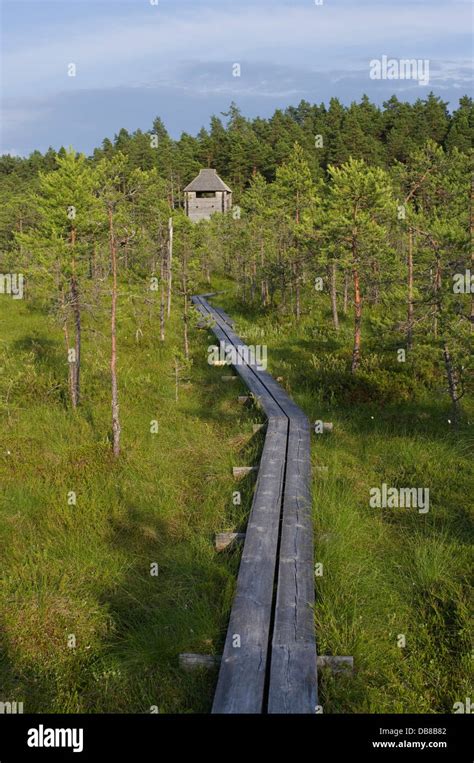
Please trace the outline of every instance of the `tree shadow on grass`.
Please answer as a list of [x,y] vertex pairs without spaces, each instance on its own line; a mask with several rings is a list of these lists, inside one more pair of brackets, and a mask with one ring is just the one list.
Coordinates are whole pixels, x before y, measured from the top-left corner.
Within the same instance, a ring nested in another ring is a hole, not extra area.
[[30,335],[14,341],[12,346],[15,351],[29,353],[33,354],[34,361],[45,370],[51,371],[62,377],[64,373],[64,356],[60,356],[59,343],[57,340],[53,340],[43,335]]
[[[241,549],[237,546],[218,554],[214,549],[213,538],[205,528],[200,530],[198,521],[187,526],[185,537],[176,539],[173,527],[175,517],[171,513],[164,518],[138,501],[129,506],[122,521],[113,525],[110,541],[111,548],[124,551],[127,558],[134,559],[119,587],[104,592],[101,601],[111,614],[115,634],[107,646],[107,652],[134,684],[138,679],[144,691],[135,693],[130,701],[130,712],[147,712],[146,703],[159,705],[166,712],[210,712],[218,671],[185,673],[179,666],[179,654],[183,652],[218,654],[222,651],[238,571]],[[206,422],[232,424],[236,417],[242,418],[242,408],[226,411],[220,403],[221,381],[197,388],[202,403],[190,409],[190,414]],[[234,531],[244,531],[251,506],[255,482],[254,474],[235,482],[235,489],[241,493],[241,504],[229,504],[224,522]],[[259,432],[245,437],[236,453],[237,463],[245,464],[258,463],[264,433]],[[203,476],[202,501],[212,501],[212,491],[207,493]],[[152,563],[158,564],[156,576],[149,573]],[[216,370],[208,368],[201,375],[205,378]],[[147,536],[143,534],[143,525],[151,529]],[[154,692],[149,686],[152,675],[155,683]]]
[[46,712],[51,705],[55,692],[54,682],[48,676],[30,668],[19,667],[2,627],[0,627],[0,702],[9,703],[17,703],[17,709],[18,713],[18,703],[24,703],[22,712],[27,713]]
[[[219,653],[227,621],[227,612],[232,596],[236,559],[229,566],[229,559],[210,551],[203,551],[203,539],[198,537],[176,543],[165,535],[160,544],[145,542],[137,543],[137,532],[125,533],[120,527],[110,539],[111,547],[124,550],[129,558],[135,557],[135,562],[128,567],[127,575],[118,588],[104,592],[101,601],[108,609],[114,624],[114,635],[107,647],[108,656],[117,662],[122,673],[129,675],[131,684],[141,683],[145,691],[136,691],[129,701],[128,712],[148,712],[151,705],[156,704],[165,712],[209,712],[211,705],[217,674],[186,674],[179,666],[179,654],[184,652]],[[154,691],[148,684],[149,675],[156,676]],[[150,566],[156,563],[157,567],[152,576]]]

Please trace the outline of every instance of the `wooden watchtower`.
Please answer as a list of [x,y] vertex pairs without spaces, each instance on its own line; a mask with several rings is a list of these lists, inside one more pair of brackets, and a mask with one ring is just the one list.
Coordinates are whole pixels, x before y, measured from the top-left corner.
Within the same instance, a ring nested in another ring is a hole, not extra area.
[[232,208],[232,191],[217,174],[216,169],[201,169],[198,176],[184,189],[185,203],[185,210],[188,217],[194,222],[210,218],[213,213],[224,213],[228,211]]

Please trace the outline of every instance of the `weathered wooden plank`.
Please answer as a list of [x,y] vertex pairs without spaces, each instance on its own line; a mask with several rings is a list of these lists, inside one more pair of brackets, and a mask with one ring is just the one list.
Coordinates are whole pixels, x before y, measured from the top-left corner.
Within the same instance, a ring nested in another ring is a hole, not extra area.
[[221,308],[213,306],[213,310],[217,313],[222,320],[231,327],[235,327],[235,323],[231,317]]
[[268,713],[314,713],[317,702],[317,669],[314,627],[314,565],[310,475],[310,422],[301,414],[290,419],[280,550],[278,564],[277,594],[273,629],[268,706]]
[[[216,324],[213,328],[213,332],[221,339],[236,348],[238,357],[245,363],[247,368],[251,369],[256,380],[260,380],[264,383],[266,392],[275,398],[279,395],[284,403],[286,405],[296,413],[301,412],[288,395],[277,383],[270,374],[266,371],[258,369],[256,363],[246,363],[246,359],[244,356],[246,346],[238,336],[234,332],[220,317],[214,310],[205,300],[201,300],[200,307],[206,314],[215,319]],[[237,363],[235,367],[237,372],[243,367],[241,363]],[[259,394],[258,392],[254,392],[251,377],[249,387],[254,394]]]
[[213,713],[259,713],[263,711],[264,691],[269,645],[274,581],[285,468],[288,421],[285,416],[269,418],[266,437],[238,575],[236,588],[213,705]]
[[[282,411],[281,407],[268,392],[267,389],[253,369],[249,365],[239,363],[233,367],[237,373],[253,395],[258,399],[261,398],[260,403],[267,416],[272,415],[281,415]],[[243,346],[241,341],[228,327],[222,325],[222,320],[218,319],[212,330],[217,339],[233,346],[237,343],[238,346]],[[210,306],[202,300],[200,301],[198,297],[193,297],[197,308],[205,315],[213,316]]]

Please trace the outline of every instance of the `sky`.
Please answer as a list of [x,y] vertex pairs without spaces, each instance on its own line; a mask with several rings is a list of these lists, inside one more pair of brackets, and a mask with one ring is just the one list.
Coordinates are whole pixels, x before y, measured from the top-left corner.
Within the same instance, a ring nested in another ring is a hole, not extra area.
[[[461,95],[472,94],[472,5],[470,0],[321,0],[276,0],[54,0],[0,0],[1,51],[0,58],[1,118],[0,153],[22,154],[64,145],[89,154],[106,137],[113,138],[120,128],[150,130],[154,118],[160,115],[173,138],[184,132],[196,134],[202,126],[208,126],[211,115],[225,112],[234,100],[247,117],[270,116],[275,109],[298,104],[301,99],[326,104],[333,95],[347,104],[365,94],[380,105],[393,94],[409,102],[433,92],[455,108]],[[413,79],[371,79],[371,60],[386,58],[429,61],[429,83],[424,85]]]

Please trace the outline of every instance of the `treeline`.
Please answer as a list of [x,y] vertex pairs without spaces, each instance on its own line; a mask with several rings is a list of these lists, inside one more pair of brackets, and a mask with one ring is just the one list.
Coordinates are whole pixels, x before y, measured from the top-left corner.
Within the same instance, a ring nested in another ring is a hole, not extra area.
[[[278,166],[288,159],[295,141],[308,151],[310,168],[314,176],[326,171],[329,165],[340,165],[351,156],[377,166],[390,166],[395,160],[404,162],[413,150],[431,139],[449,151],[455,147],[464,152],[469,151],[474,127],[474,112],[473,99],[463,96],[451,114],[446,103],[431,92],[426,99],[419,99],[412,103],[404,102],[393,96],[379,108],[366,96],[346,107],[336,98],[331,99],[328,106],[312,104],[303,100],[298,106],[276,111],[271,118],[246,119],[234,103],[227,112],[211,118],[209,129],[202,128],[196,137],[183,132],[179,140],[172,140],[160,118],[155,119],[149,131],[136,130],[133,134],[122,128],[111,141],[108,137],[90,158],[94,161],[110,157],[119,151],[129,156],[130,168],[150,169],[156,167],[159,173],[169,184],[169,192],[176,204],[180,201],[182,189],[200,167],[215,167],[237,191],[246,186],[254,172],[259,171],[267,181],[274,180]],[[40,172],[54,169],[56,153],[51,147],[45,154],[35,150],[27,159],[6,156],[0,157],[0,177],[13,174],[18,178],[30,178]],[[59,155],[64,154],[65,148],[60,148]]]
[[[121,284],[133,289],[133,312],[137,316],[146,312],[163,342],[172,299],[183,317],[183,343],[176,355],[176,373],[189,365],[190,295],[215,273],[224,273],[236,282],[242,301],[259,309],[278,312],[298,322],[315,302],[329,307],[328,321],[318,329],[339,337],[342,316],[353,313],[352,352],[337,360],[339,376],[364,373],[373,361],[364,345],[367,330],[379,338],[379,353],[389,351],[396,360],[420,370],[441,364],[444,380],[441,386],[450,396],[455,422],[461,418],[460,401],[469,382],[470,344],[474,322],[473,292],[471,286],[473,217],[471,184],[473,109],[471,98],[461,98],[459,109],[449,116],[444,102],[432,95],[409,106],[392,98],[381,111],[366,99],[345,109],[333,98],[328,109],[302,102],[298,107],[276,112],[271,119],[246,120],[232,104],[225,124],[213,117],[210,130],[172,141],[158,118],[150,133],[120,131],[113,142],[107,140],[89,159],[70,150],[33,155],[28,159],[4,157],[0,160],[0,180],[3,202],[0,218],[0,270],[27,274],[27,293],[44,302],[62,330],[68,363],[70,405],[80,406],[83,315],[108,310],[110,318],[113,448],[117,456],[120,450],[119,389],[117,365],[117,323],[122,301]],[[235,189],[236,204],[232,213],[192,226],[180,206],[183,188],[202,166],[214,166]],[[385,357],[375,368],[381,374]]]

